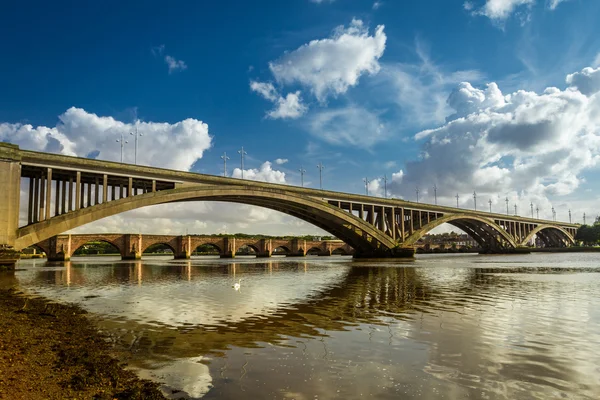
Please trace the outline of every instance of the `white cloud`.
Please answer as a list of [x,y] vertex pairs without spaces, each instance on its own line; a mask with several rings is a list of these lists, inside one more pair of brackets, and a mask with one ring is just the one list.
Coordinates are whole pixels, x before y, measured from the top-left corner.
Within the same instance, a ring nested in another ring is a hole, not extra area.
[[[429,156],[407,163],[402,185],[393,185],[394,192],[410,199],[414,197],[414,187],[438,186],[438,196],[445,198],[446,204],[453,204],[453,196],[458,193],[463,204],[473,203],[472,194],[475,190],[482,198],[479,205],[491,198],[496,209],[507,195],[512,203],[517,202],[520,210],[529,209],[530,200],[544,208],[547,217],[551,207],[549,197],[571,194],[582,182],[581,174],[584,170],[595,167],[600,160],[600,87],[597,83],[597,70],[587,68],[566,78],[571,86],[564,90],[549,88],[540,94],[521,90],[504,96],[493,82],[484,91],[466,83],[461,84],[448,98],[448,103],[456,112],[439,128],[419,132],[414,138],[425,141],[422,151]],[[421,194],[432,197],[431,191],[425,188]]]
[[379,1],[375,1],[372,6],[373,11],[374,10],[378,10],[383,4],[383,2]]
[[[212,139],[209,133],[207,124],[195,119],[187,119],[173,124],[157,122],[139,122],[135,124],[120,122],[111,117],[102,117],[79,108],[71,107],[59,117],[59,123],[54,127],[39,126],[35,128],[28,124],[18,124],[0,123],[0,140],[17,144],[26,149],[84,157],[95,154],[98,159],[120,161],[120,144],[115,142],[123,135],[127,140],[136,127],[143,134],[138,143],[137,159],[139,164],[182,170],[189,170],[192,166],[212,144]],[[134,163],[134,150],[131,140],[124,148],[124,162]]]
[[593,94],[600,91],[600,66],[596,69],[589,67],[582,70],[582,71],[567,75],[566,82],[571,86],[575,88],[585,95]]
[[[525,8],[527,12],[535,5],[537,0],[486,0],[485,4],[476,10],[472,1],[467,1],[463,4],[464,10],[471,11],[475,15],[482,15],[496,21],[501,21],[505,20],[515,13],[520,9]],[[551,10],[555,10],[559,4],[568,0],[546,0],[547,8]]]
[[289,118],[293,119],[298,118],[306,112],[308,108],[302,103],[301,92],[297,91],[293,93],[288,93],[285,98],[281,96],[272,83],[268,82],[267,83],[255,81],[250,81],[250,89],[256,92],[266,99],[276,104],[276,107],[267,113],[267,117],[274,119],[282,119]]
[[182,71],[186,69],[187,69],[187,67],[186,63],[182,60],[178,60],[171,56],[167,55],[166,55],[164,59],[168,66],[169,71],[169,75],[170,74],[177,71]]
[[347,146],[355,146],[368,147],[389,137],[389,131],[387,125],[380,120],[378,115],[364,108],[356,106],[349,106],[347,107],[320,111],[312,115],[308,123],[308,129],[311,134],[320,139],[332,144]]
[[267,116],[273,119],[277,119],[282,118],[282,119],[289,118],[293,119],[297,118],[301,116],[307,111],[307,107],[303,103],[300,95],[301,91],[297,91],[293,93],[288,93],[285,98],[281,97],[280,96],[276,103],[276,108],[268,112]]
[[290,160],[286,159],[279,158],[275,160],[275,163],[279,165],[282,165],[288,162]]
[[349,87],[356,85],[363,74],[376,74],[380,70],[379,59],[385,50],[386,36],[382,25],[376,27],[374,34],[371,36],[361,20],[353,19],[349,27],[340,26],[335,29],[331,37],[312,41],[291,52],[284,54],[279,60],[269,63],[270,69],[277,81],[283,85],[300,84],[309,88],[319,101],[323,102],[329,96],[335,96],[345,93]]
[[[244,169],[244,179],[267,182],[284,184],[286,183],[285,172],[274,170],[270,161],[265,161],[259,169]],[[237,178],[242,178],[242,170],[239,168],[235,168],[233,171],[232,177]]]
[[327,3],[331,3],[335,1],[336,0],[309,0],[310,2],[318,4]]
[[600,67],[600,53],[598,53],[595,58],[592,65],[594,67]]
[[256,92],[266,99],[275,102],[280,96],[273,84],[269,82],[264,83],[266,82],[250,81],[250,89]]

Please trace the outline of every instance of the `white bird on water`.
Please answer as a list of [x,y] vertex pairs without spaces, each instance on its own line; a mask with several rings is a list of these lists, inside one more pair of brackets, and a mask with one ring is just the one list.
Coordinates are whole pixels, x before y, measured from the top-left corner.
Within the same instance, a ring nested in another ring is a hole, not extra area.
[[238,279],[238,282],[233,285],[232,287],[237,291],[239,291],[241,287],[241,279]]

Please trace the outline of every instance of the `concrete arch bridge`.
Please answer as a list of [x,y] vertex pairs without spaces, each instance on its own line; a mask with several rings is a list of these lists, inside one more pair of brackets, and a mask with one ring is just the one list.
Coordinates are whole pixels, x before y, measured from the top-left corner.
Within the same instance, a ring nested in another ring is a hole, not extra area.
[[169,248],[173,253],[175,259],[189,259],[192,253],[201,246],[208,245],[217,251],[221,258],[234,258],[237,252],[244,247],[252,248],[257,257],[271,257],[276,250],[281,250],[275,254],[303,257],[309,253],[324,256],[330,256],[334,253],[349,255],[353,253],[353,248],[341,241],[311,241],[299,239],[293,239],[289,240],[279,239],[220,237],[210,237],[191,235],[155,235],[133,234],[70,234],[55,236],[40,242],[35,245],[46,253],[49,261],[68,261],[78,249],[88,243],[102,241],[110,244],[120,253],[122,260],[131,260],[140,259],[143,253],[152,245],[161,244]]
[[[383,258],[413,256],[415,243],[432,229],[444,223],[454,225],[468,234],[487,252],[506,252],[529,244],[534,236],[546,247],[564,247],[573,244],[578,225],[573,224],[404,201],[397,199],[386,199],[353,194],[252,181],[186,172],[22,150],[14,145],[0,142],[0,184],[4,189],[0,194],[0,245],[11,246],[18,250],[43,241],[96,220],[146,206],[185,201],[224,201],[260,206],[279,211],[306,221],[332,234],[353,248],[355,257]],[[21,189],[27,200],[20,204]]]

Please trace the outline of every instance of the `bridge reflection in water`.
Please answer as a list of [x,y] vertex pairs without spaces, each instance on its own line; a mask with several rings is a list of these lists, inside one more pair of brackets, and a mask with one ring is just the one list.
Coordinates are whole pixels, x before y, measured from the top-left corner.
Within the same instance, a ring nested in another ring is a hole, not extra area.
[[[117,344],[134,352],[129,365],[156,373],[200,397],[212,398],[354,398],[371,396],[382,398],[464,398],[517,399],[565,397],[592,398],[600,389],[596,366],[600,364],[600,316],[596,311],[600,305],[600,272],[592,255],[581,255],[571,263],[589,268],[579,275],[568,265],[556,264],[562,255],[532,257],[510,258],[510,268],[504,267],[507,257],[453,257],[419,258],[416,263],[390,263],[375,267],[355,262],[289,261],[257,263],[253,258],[230,264],[219,260],[116,262],[97,261],[65,263],[66,268],[38,267],[16,272],[21,284],[49,297],[79,302],[90,311],[103,315],[98,321],[102,329],[112,333]],[[230,286],[241,278],[240,292]]]

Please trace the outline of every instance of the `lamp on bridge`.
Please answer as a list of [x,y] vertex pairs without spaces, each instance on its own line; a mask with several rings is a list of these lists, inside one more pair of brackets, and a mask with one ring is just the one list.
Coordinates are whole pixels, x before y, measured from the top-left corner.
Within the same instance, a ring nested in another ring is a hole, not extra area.
[[365,184],[366,194],[368,197],[369,195],[369,190],[368,186],[370,182],[366,176],[363,180]]
[[134,155],[134,164],[138,165],[137,164],[137,151],[138,141],[138,137],[143,136],[144,135],[138,132],[137,124],[136,122],[136,127],[135,132],[130,132],[130,136],[131,135],[135,136]]
[[239,155],[240,153],[241,161],[241,179],[244,179],[244,156],[247,155],[247,152],[245,152],[243,146],[242,146],[241,150],[238,150]]
[[320,189],[322,190],[323,189],[322,182],[322,172],[324,168],[324,166],[320,161],[318,165],[317,166],[317,167],[319,170],[319,171]]
[[123,152],[124,144],[128,143],[128,141],[124,140],[122,132],[120,135],[120,139],[117,139],[116,142],[120,143],[120,162],[123,163]]
[[303,167],[302,164],[299,170],[301,177],[301,186],[304,187],[304,175],[306,171]]

